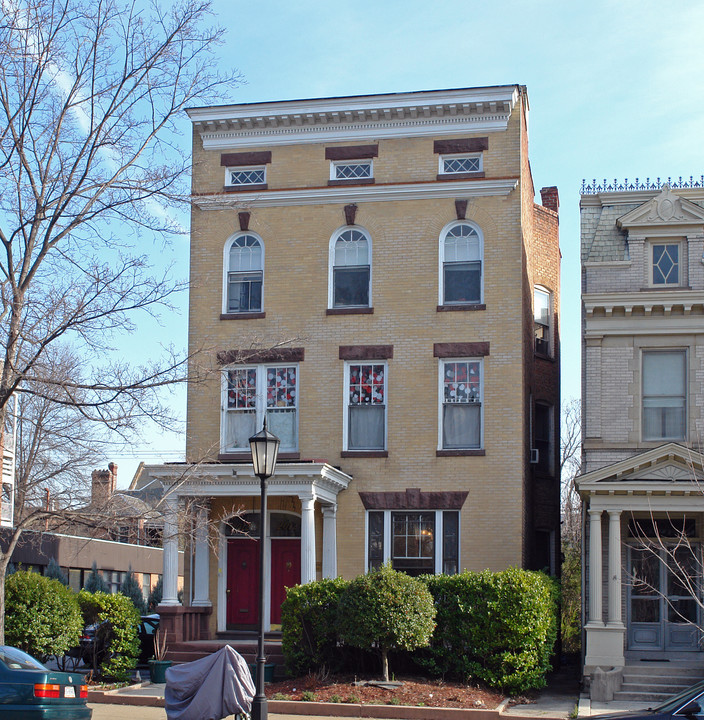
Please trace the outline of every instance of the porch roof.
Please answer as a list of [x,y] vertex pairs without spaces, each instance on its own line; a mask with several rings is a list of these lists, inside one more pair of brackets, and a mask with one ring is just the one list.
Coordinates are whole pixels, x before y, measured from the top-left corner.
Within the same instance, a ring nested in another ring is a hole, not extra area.
[[[260,492],[260,479],[254,475],[252,464],[236,463],[176,463],[145,466],[144,472],[156,480],[160,481],[171,494],[181,497],[258,496]],[[339,469],[323,461],[304,462],[278,462],[274,476],[268,479],[268,495],[273,496],[284,496],[313,497],[325,504],[335,504],[337,495],[348,487],[353,478]]]

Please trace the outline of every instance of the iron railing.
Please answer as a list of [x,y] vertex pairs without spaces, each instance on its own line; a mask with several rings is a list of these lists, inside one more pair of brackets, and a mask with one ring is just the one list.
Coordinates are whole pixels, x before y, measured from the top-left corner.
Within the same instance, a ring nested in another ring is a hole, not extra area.
[[611,182],[606,179],[600,182],[595,179],[590,183],[586,180],[582,180],[581,194],[595,194],[605,192],[612,192],[646,190],[659,190],[666,185],[673,189],[704,188],[704,175],[701,175],[698,179],[691,175],[688,179],[681,176],[675,180],[670,177],[666,179],[656,178],[652,181],[649,177],[642,181],[638,177],[631,181],[626,178],[622,182],[615,179]]

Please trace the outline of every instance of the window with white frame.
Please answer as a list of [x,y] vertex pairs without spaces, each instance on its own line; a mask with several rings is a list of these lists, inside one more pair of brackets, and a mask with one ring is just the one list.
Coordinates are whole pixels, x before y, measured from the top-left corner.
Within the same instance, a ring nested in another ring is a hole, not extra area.
[[370,289],[371,283],[371,240],[367,233],[359,229],[353,228],[345,228],[334,235],[331,242],[331,263],[330,308],[341,308],[370,307],[371,295]]
[[261,312],[262,306],[263,265],[264,256],[263,243],[258,237],[250,233],[242,233],[227,242],[225,257],[226,270],[225,289],[225,302],[224,313],[234,313]]
[[344,160],[331,161],[330,172],[330,180],[343,181],[347,181],[364,180],[373,178],[373,163],[371,158],[366,159]]
[[386,391],[387,365],[379,362],[369,363],[350,362],[345,365],[345,397],[346,409],[344,425],[344,450],[349,451],[382,451],[386,449],[386,416],[387,412]]
[[297,449],[298,427],[297,407],[298,403],[298,365],[262,365],[248,367],[232,367],[224,370],[223,437],[222,442],[223,452],[249,451],[248,439],[261,428],[266,413],[268,429],[281,439],[281,450],[292,451]]
[[482,303],[482,240],[478,231],[473,225],[465,222],[453,224],[441,234],[440,251],[441,264],[440,301],[441,305]]
[[440,365],[440,388],[441,406],[440,429],[440,448],[444,450],[463,449],[478,449],[482,447],[482,398],[483,394],[482,359],[457,359],[455,360],[441,360]]
[[644,440],[686,439],[686,376],[687,356],[685,350],[644,350],[642,354],[642,431]]
[[483,157],[481,153],[440,155],[438,172],[442,175],[459,175],[482,172],[483,168]]
[[681,252],[680,243],[676,242],[666,242],[651,242],[650,247],[651,282],[654,287],[670,286],[679,286],[681,283],[681,263],[680,258]]
[[368,510],[367,515],[367,566],[369,570],[376,568],[387,562],[391,562],[393,568],[411,575],[443,573],[454,574],[459,571],[459,511],[453,510]]
[[262,185],[266,183],[266,165],[258,165],[256,166],[244,166],[228,168],[226,171],[226,180],[225,185],[229,187],[242,187]]
[[549,291],[544,288],[536,286],[534,289],[534,320],[535,352],[545,355],[549,355],[551,347],[550,341],[551,329],[551,295]]

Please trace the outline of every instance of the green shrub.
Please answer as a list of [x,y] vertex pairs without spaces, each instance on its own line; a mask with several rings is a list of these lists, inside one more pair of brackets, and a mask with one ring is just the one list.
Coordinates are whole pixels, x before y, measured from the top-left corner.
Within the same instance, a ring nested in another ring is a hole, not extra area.
[[5,594],[5,640],[7,644],[17,647],[45,661],[49,656],[61,656],[72,647],[78,645],[83,626],[81,614],[75,593],[57,580],[41,576],[37,573],[25,571],[17,571],[6,577]]
[[44,576],[53,579],[57,580],[67,587],[68,584],[68,578],[59,565],[56,559],[52,557],[49,561]]
[[577,653],[581,648],[581,553],[579,545],[568,541],[563,543],[563,549],[564,557],[562,565],[561,584],[561,636],[564,652]]
[[325,666],[335,671],[340,670],[343,655],[338,651],[339,637],[337,626],[337,611],[340,598],[348,583],[339,578],[323,580],[293,587],[288,589],[286,598],[282,606],[282,646],[287,669],[292,675],[301,675]]
[[148,612],[152,613],[155,612],[157,606],[161,603],[163,592],[163,584],[162,579],[160,576],[159,578],[149,594],[147,602],[147,606]]
[[137,632],[141,616],[130,599],[120,593],[112,594],[101,592],[91,593],[83,589],[77,596],[85,625],[99,623],[105,620],[109,621],[109,654],[95,669],[103,677],[124,681],[129,679],[131,670],[136,666],[140,648]]
[[419,662],[436,674],[478,679],[491,686],[513,692],[543,687],[557,633],[557,593],[554,581],[542,573],[510,568],[501,572],[464,573],[450,576],[427,576],[423,578],[433,596],[437,610],[437,626],[429,650],[419,656]]
[[107,584],[100,573],[98,571],[96,562],[94,561],[90,572],[84,584],[84,590],[90,593],[103,592],[108,594],[109,589]]
[[146,603],[145,603],[142,589],[140,585],[137,581],[130,565],[124,580],[121,585],[120,592],[131,600],[141,615],[146,613]]
[[383,680],[389,680],[388,655],[391,650],[412,650],[429,644],[435,625],[435,610],[432,597],[424,583],[403,573],[395,571],[387,564],[351,581],[342,594],[339,602],[337,623],[342,640],[352,646],[368,649],[375,648],[381,656]]

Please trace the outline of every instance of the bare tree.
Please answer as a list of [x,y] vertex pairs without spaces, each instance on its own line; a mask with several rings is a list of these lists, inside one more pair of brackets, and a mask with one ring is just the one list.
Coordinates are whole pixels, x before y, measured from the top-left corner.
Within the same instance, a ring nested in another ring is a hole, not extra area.
[[[167,238],[180,229],[173,219],[175,205],[188,199],[189,155],[179,145],[178,120],[185,106],[214,102],[217,93],[236,84],[237,74],[219,75],[212,60],[212,50],[221,38],[222,30],[209,28],[209,3],[198,0],[149,5],[113,0],[10,0],[3,2],[0,24],[0,338],[0,428],[4,428],[12,398],[19,394],[59,404],[126,436],[145,418],[167,423],[169,415],[156,390],[185,377],[185,360],[172,352],[142,367],[132,367],[110,350],[115,336],[135,330],[137,311],[154,315],[170,307],[175,294],[184,287],[167,269],[155,274],[142,250],[145,238]],[[59,380],[52,370],[56,356],[49,351],[59,343],[82,359],[81,372]],[[0,554],[0,644],[4,635],[4,573],[22,528],[18,526],[9,549]]]

